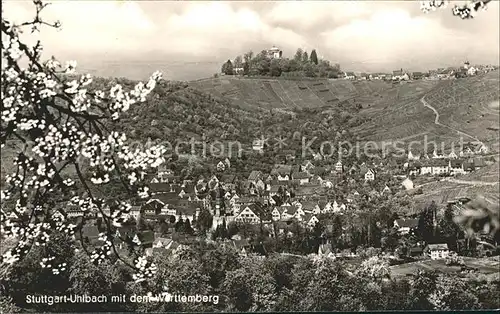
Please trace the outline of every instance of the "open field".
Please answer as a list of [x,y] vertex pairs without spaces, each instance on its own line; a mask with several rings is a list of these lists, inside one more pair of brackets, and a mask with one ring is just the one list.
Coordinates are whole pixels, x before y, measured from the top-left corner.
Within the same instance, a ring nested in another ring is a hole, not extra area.
[[[396,276],[404,276],[414,274],[419,270],[429,271],[433,271],[433,270],[444,273],[456,273],[462,269],[458,266],[448,266],[445,264],[445,260],[426,260],[415,262],[392,266],[390,268],[392,274]],[[500,261],[493,259],[481,259],[468,257],[464,257],[464,260],[466,267],[477,269],[478,273],[488,275],[493,274],[497,274],[500,266]]]

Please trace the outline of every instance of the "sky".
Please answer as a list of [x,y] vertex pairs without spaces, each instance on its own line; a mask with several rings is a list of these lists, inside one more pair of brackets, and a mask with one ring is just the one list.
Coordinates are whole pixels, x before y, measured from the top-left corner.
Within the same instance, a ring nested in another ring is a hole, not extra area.
[[[156,70],[161,70],[169,79],[188,80],[210,76],[219,70],[224,61],[251,50],[256,52],[276,46],[282,49],[285,57],[291,57],[299,47],[308,51],[315,48],[319,56],[341,65],[342,70],[377,72],[402,68],[415,71],[447,66],[458,66],[466,59],[475,64],[498,64],[500,40],[499,2],[491,2],[488,9],[472,20],[463,20],[451,14],[451,7],[426,14],[420,11],[419,1],[247,1],[101,1],[56,0],[44,10],[42,17],[48,21],[60,20],[62,30],[44,29],[35,35],[28,35],[27,41],[32,41],[35,36],[43,41],[46,53],[63,60],[77,60],[82,68],[93,74],[108,76],[124,76],[141,79]],[[18,0],[7,0],[3,7],[3,17],[20,23],[33,16],[34,8],[30,1]]]

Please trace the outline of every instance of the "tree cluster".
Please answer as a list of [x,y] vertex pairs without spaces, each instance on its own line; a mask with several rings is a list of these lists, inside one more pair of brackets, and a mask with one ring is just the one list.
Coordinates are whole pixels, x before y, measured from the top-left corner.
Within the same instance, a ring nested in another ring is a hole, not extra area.
[[[341,77],[342,73],[339,64],[332,64],[327,60],[318,58],[317,52],[313,49],[309,56],[308,52],[299,48],[296,52],[293,58],[272,58],[265,49],[256,55],[251,51],[246,53],[243,57],[237,56],[232,63],[230,59],[224,63],[222,67],[221,72],[228,75],[240,74],[250,76],[267,76],[278,77],[282,76],[289,77],[302,77],[337,78]],[[240,71],[235,71],[235,69],[243,69]]]
[[[130,269],[124,266],[103,264],[95,266],[83,252],[75,253],[67,248],[72,245],[65,237],[51,239],[50,249],[69,252],[57,262],[66,263],[69,271],[55,277],[47,268],[42,268],[38,262],[47,253],[38,249],[33,251],[21,262],[2,270],[0,277],[3,289],[0,301],[1,310],[31,313],[50,311],[65,312],[83,311],[166,312],[200,311],[207,312],[232,311],[361,311],[390,310],[433,310],[492,309],[500,306],[497,296],[500,286],[499,279],[461,278],[453,274],[417,273],[408,278],[393,277],[386,261],[374,256],[353,269],[341,261],[324,258],[305,258],[275,254],[264,259],[253,256],[242,258],[234,248],[198,243],[166,256],[154,256],[158,271],[152,280],[140,283],[132,282]],[[126,302],[118,302],[66,304],[26,304],[26,295],[64,295],[68,293],[81,295],[126,295]],[[183,295],[217,295],[218,303],[130,302],[130,295],[160,294],[164,292]]]

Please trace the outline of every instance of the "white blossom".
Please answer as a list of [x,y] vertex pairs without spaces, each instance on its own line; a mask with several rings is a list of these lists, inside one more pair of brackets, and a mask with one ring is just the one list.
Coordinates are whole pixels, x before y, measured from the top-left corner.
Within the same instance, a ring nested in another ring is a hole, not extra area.
[[[80,227],[68,221],[69,206],[75,207],[86,215],[94,215],[104,213],[103,217],[112,226],[119,228],[128,217],[131,206],[126,201],[110,204],[94,195],[88,186],[107,184],[114,179],[122,179],[131,191],[143,198],[149,197],[149,189],[137,173],[157,167],[164,162],[165,147],[157,146],[142,150],[132,150],[127,144],[127,135],[117,132],[110,132],[103,128],[98,129],[102,120],[108,123],[120,118],[120,114],[127,111],[135,104],[146,101],[162,75],[156,71],[146,83],[137,83],[132,91],[125,90],[121,85],[115,85],[107,92],[91,89],[92,77],[86,73],[78,79],[64,82],[59,73],[73,73],[76,69],[77,61],[67,61],[64,67],[54,58],[45,61],[41,60],[42,45],[30,47],[21,38],[21,29],[2,18],[2,22],[9,27],[2,28],[2,62],[2,76],[2,95],[1,120],[2,148],[8,140],[16,140],[15,132],[30,144],[27,149],[16,151],[12,173],[6,175],[5,186],[1,192],[2,207],[8,200],[15,204],[6,211],[2,209],[0,227],[3,236],[14,237],[18,240],[17,245],[2,256],[2,263],[15,263],[24,257],[32,246],[46,246],[56,231],[74,237]],[[99,263],[110,257],[113,252],[110,236],[111,230],[107,230],[99,236],[103,244],[91,252],[92,262]],[[58,262],[56,257],[50,256],[40,260],[40,265],[57,275],[67,270],[67,264]],[[142,260],[134,264],[137,269],[136,275],[139,280],[149,278],[156,272],[156,266],[150,262]],[[60,200],[64,194],[70,201],[60,205],[48,204],[47,199]],[[20,58],[29,55],[27,68],[17,63]],[[29,220],[32,214],[46,216],[41,220]],[[6,127],[14,124],[13,131]],[[77,181],[74,177],[76,171],[79,175]],[[85,176],[90,170],[90,177]]]

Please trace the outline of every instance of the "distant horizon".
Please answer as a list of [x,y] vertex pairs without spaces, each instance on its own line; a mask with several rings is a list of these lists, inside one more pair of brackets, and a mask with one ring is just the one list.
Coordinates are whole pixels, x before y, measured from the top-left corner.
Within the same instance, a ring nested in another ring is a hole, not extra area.
[[[137,69],[137,65],[155,65],[169,78],[182,80],[206,77],[218,72],[223,62],[251,50],[255,53],[276,46],[282,50],[285,57],[292,57],[298,48],[317,51],[318,56],[339,64],[343,70],[366,72],[388,72],[401,68],[417,71],[459,65],[466,59],[475,64],[497,63],[500,56],[500,7],[497,1],[490,2],[487,9],[472,20],[464,20],[452,15],[450,8],[425,14],[420,9],[420,3],[411,1],[257,1],[82,1],[55,1],[41,13],[46,21],[60,20],[62,28],[57,31],[44,26],[40,34],[33,35],[26,33],[22,36],[31,40],[42,39],[46,55],[54,55],[61,60],[77,60],[82,67],[92,69],[100,75],[108,76],[123,75],[142,79],[151,68]],[[34,17],[32,4],[26,1],[5,0],[2,14],[14,23]],[[103,64],[110,69],[100,69]],[[180,67],[189,72],[183,74]]]
[[[95,76],[104,77],[123,77],[134,80],[142,80],[146,79],[155,71],[161,71],[165,79],[177,81],[191,81],[213,77],[214,74],[219,73],[222,65],[225,61],[216,62],[203,60],[197,61],[165,61],[159,60],[151,61],[150,60],[122,60],[118,61],[106,60],[97,61],[95,60],[90,63],[87,61],[78,62],[78,73],[88,73]],[[432,68],[417,67],[413,68],[404,67],[394,68],[390,70],[378,70],[374,71],[360,70],[344,67],[340,64],[342,72],[379,73],[386,73],[391,74],[395,70],[401,69],[413,72],[426,72],[440,68],[457,67],[462,66],[463,62],[455,64],[444,64],[440,66]],[[471,62],[471,65],[486,65],[499,66],[499,64],[482,64]]]

